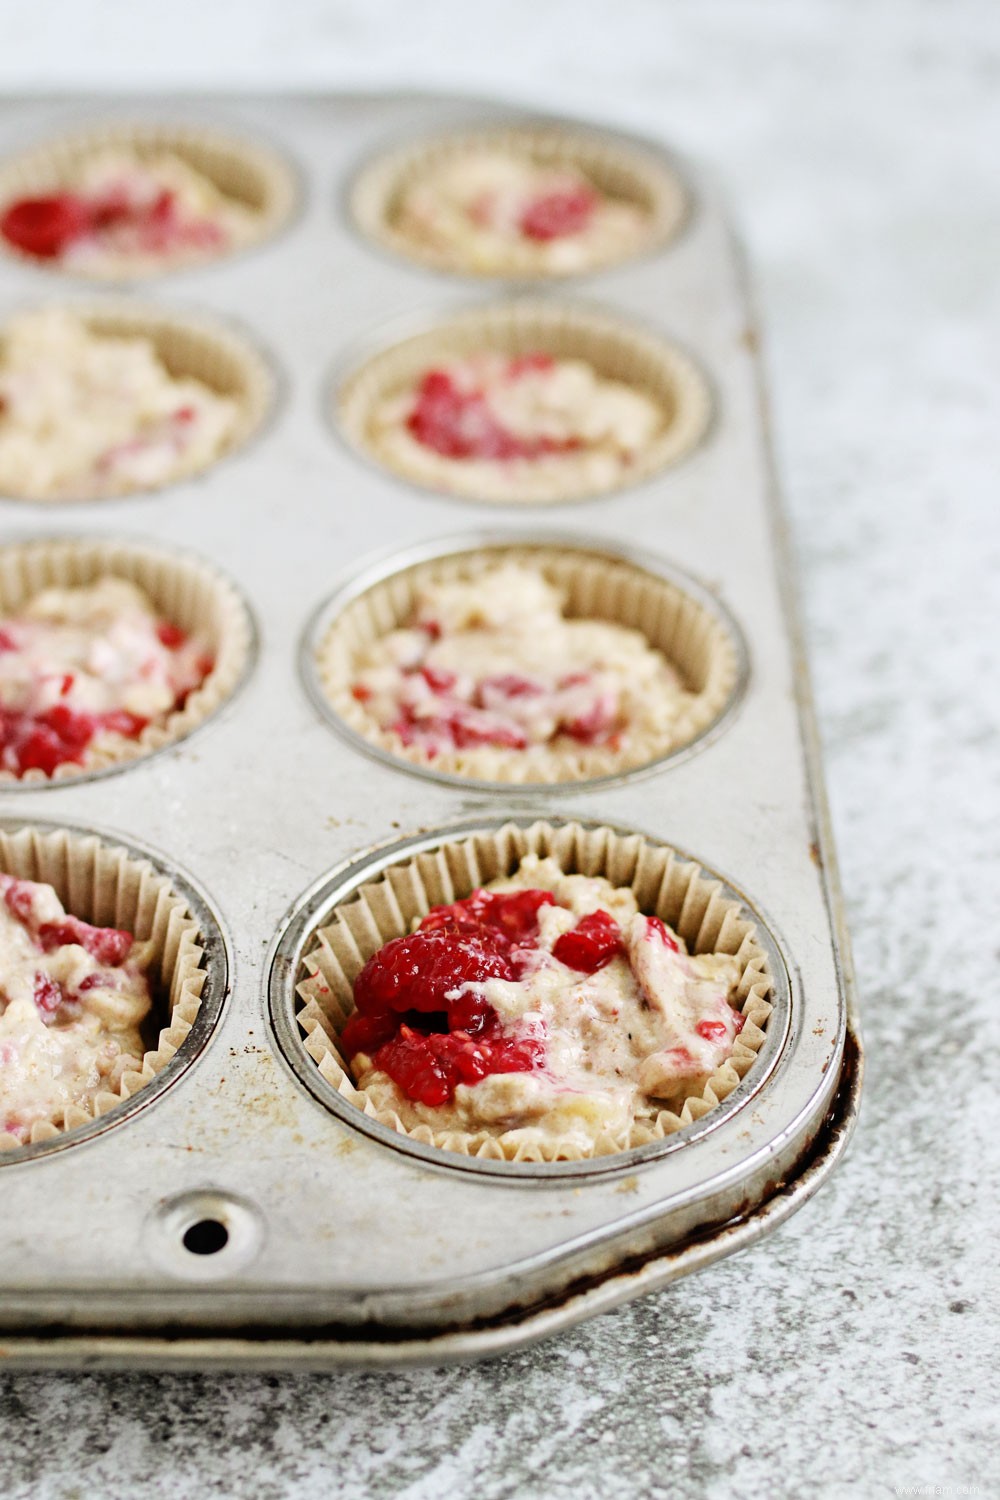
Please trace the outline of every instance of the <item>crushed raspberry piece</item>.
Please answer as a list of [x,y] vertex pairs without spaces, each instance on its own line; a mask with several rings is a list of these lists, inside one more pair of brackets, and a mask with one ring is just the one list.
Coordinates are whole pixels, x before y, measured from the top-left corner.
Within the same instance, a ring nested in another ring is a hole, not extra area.
[[547,374],[553,371],[555,367],[555,360],[553,355],[539,351],[513,357],[508,364],[507,373],[510,378],[517,379],[528,374],[537,373]]
[[602,695],[584,712],[572,718],[563,720],[560,725],[560,730],[582,744],[593,745],[605,742],[614,732],[618,726],[616,704],[606,695]]
[[148,719],[125,710],[112,710],[101,715],[98,722],[101,729],[122,735],[127,738],[137,738],[149,723]]
[[86,993],[96,988],[113,989],[117,988],[119,984],[119,977],[113,972],[97,971],[81,980],[77,987],[77,995]]
[[3,894],[5,904],[10,912],[22,925],[31,926],[33,918],[33,896],[29,883],[3,876],[4,883]]
[[361,702],[369,701],[373,695],[371,689],[364,684],[359,682],[354,684],[351,689],[352,695],[356,701]]
[[124,962],[133,946],[133,935],[125,930],[95,927],[70,914],[57,922],[43,923],[38,930],[38,940],[44,951],[49,952],[64,945],[77,944],[85,949],[98,963],[114,967]]
[[188,404],[177,409],[173,415],[173,420],[182,425],[186,425],[194,421],[197,416],[196,408]]
[[355,982],[354,997],[357,1010],[362,1014],[369,1015],[392,1011],[447,1012],[449,995],[464,985],[495,977],[512,978],[510,960],[493,946],[488,946],[476,937],[422,930],[415,933],[392,940],[370,958]]
[[575,188],[553,191],[540,195],[528,203],[521,216],[520,229],[525,236],[535,240],[545,242],[579,233],[586,229],[599,203],[598,195],[589,187],[581,185]]
[[530,438],[522,437],[504,427],[495,416],[481,392],[460,390],[446,370],[432,369],[426,373],[418,389],[414,406],[407,420],[408,429],[419,442],[446,457],[457,459],[482,459],[502,461],[517,459],[535,459],[547,454],[567,451],[578,446],[578,439],[561,441],[542,436]]
[[724,1021],[701,1020],[695,1027],[696,1033],[705,1040],[712,1041],[722,1041],[728,1039],[728,1029]]
[[488,940],[500,937],[507,943],[521,945],[537,937],[539,929],[538,913],[541,907],[555,903],[551,892],[538,889],[527,889],[504,892],[492,892],[478,888],[468,897],[450,904],[432,908],[420,924],[420,931],[437,931],[476,936]]
[[169,620],[160,620],[156,626],[156,634],[161,644],[170,649],[176,649],[184,644],[188,638],[186,632]]
[[378,1068],[388,1074],[407,1097],[435,1108],[449,1102],[459,1084],[474,1085],[490,1074],[533,1071],[544,1064],[544,1045],[537,1038],[512,1038],[506,1036],[496,1027],[476,1038],[461,1030],[423,1035],[404,1025],[395,1039],[380,1047],[373,1060]]
[[746,1018],[742,1012],[738,1010],[733,1010],[733,1018],[735,1025],[735,1034],[739,1035],[745,1024]]
[[648,916],[647,921],[647,931],[656,934],[668,949],[676,953],[680,951],[679,944],[661,920],[655,916]]
[[477,686],[477,696],[484,706],[489,706],[493,699],[507,700],[544,695],[546,690],[543,684],[535,680],[517,674],[507,673],[482,679]]
[[346,1057],[350,1059],[360,1052],[372,1055],[385,1043],[392,1040],[399,1027],[399,1017],[396,1012],[385,1012],[366,1016],[356,1012],[351,1015],[340,1034],[340,1045]]
[[623,952],[620,926],[609,913],[600,909],[583,917],[574,930],[561,934],[552,948],[553,956],[568,967],[581,972],[591,974],[604,967]]
[[0,234],[20,250],[41,259],[54,259],[63,253],[73,241],[85,235],[92,225],[86,201],[71,192],[41,197],[20,199],[10,204],[0,217]]
[[420,674],[433,692],[441,694],[448,693],[456,684],[458,679],[455,673],[428,665],[423,665],[418,669]]
[[34,976],[33,997],[36,1006],[45,1016],[54,1016],[66,998],[61,984],[57,980],[39,970]]
[[18,643],[11,633],[7,629],[0,628],[0,651],[8,651],[18,649]]

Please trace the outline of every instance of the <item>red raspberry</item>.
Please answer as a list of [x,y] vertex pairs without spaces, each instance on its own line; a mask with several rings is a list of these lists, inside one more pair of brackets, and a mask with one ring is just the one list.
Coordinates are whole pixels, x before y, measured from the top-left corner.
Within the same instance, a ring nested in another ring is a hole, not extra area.
[[[579,447],[579,439],[557,440],[546,437],[522,437],[504,427],[495,416],[482,392],[459,390],[447,371],[434,369],[427,372],[420,385],[414,406],[407,421],[408,430],[422,444],[449,458],[505,461],[515,459],[534,459],[546,454],[573,450]],[[529,366],[538,370],[552,366],[547,356],[540,357],[548,363],[538,363],[536,356],[529,355],[510,362],[507,373],[517,379]]]
[[345,1055],[350,1059],[360,1051],[371,1056],[382,1046],[393,1038],[399,1026],[399,1016],[392,1011],[373,1015],[362,1015],[356,1011],[349,1018],[340,1034],[340,1044]]
[[525,236],[541,242],[545,242],[582,232],[587,227],[599,202],[597,194],[586,185],[575,188],[556,190],[540,195],[528,203],[520,219],[520,229]]
[[605,910],[598,910],[583,917],[575,929],[560,935],[553,947],[553,956],[568,967],[583,973],[593,973],[604,967],[622,952],[621,930],[617,922]]
[[459,1084],[473,1085],[490,1074],[532,1071],[544,1065],[544,1045],[536,1038],[515,1038],[504,1036],[495,1020],[488,1033],[477,1039],[460,1030],[444,1034],[422,1035],[404,1024],[395,1039],[380,1047],[374,1059],[376,1066],[391,1077],[408,1098],[435,1108],[449,1102]]
[[513,976],[509,959],[474,937],[461,937],[449,932],[420,931],[392,940],[369,959],[355,982],[354,993],[356,1009],[366,1016],[392,1011],[447,1012],[448,995],[465,984],[497,977],[506,979]]
[[44,259],[54,259],[63,253],[73,241],[85,234],[90,227],[90,216],[86,202],[75,194],[65,193],[41,197],[21,199],[11,203],[0,217],[0,232],[9,242],[28,254]]
[[725,1041],[728,1037],[728,1029],[724,1021],[702,1020],[695,1027],[697,1035],[708,1041]]
[[99,963],[114,967],[124,962],[132,948],[134,939],[132,934],[124,930],[95,927],[70,914],[58,922],[40,924],[38,932],[38,940],[44,951],[48,952],[65,945],[79,944]]
[[11,914],[24,926],[31,927],[33,923],[33,895],[31,883],[4,877],[5,883],[3,890],[4,902]]
[[149,720],[126,710],[113,710],[101,715],[99,721],[100,726],[103,730],[119,734],[127,738],[137,738],[148,724]]
[[170,649],[176,649],[185,643],[188,635],[180,627],[168,620],[160,620],[156,626],[156,635],[161,644]]
[[649,915],[647,919],[647,929],[657,935],[668,949],[676,953],[680,951],[678,943],[659,917]]
[[543,906],[555,903],[551,892],[538,889],[517,890],[506,892],[492,892],[476,888],[469,897],[451,904],[432,908],[420,924],[420,930],[427,932],[438,931],[477,935],[489,940],[499,935],[506,943],[523,944],[538,935],[538,911]]
[[49,1017],[54,1016],[66,998],[61,984],[50,976],[37,970],[34,980],[33,996],[36,1006],[44,1015]]

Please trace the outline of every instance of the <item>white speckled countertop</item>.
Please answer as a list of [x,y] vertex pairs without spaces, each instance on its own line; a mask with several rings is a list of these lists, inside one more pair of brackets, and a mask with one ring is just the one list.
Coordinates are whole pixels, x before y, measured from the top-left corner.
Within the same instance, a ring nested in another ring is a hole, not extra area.
[[997,1048],[996,686],[987,694],[1000,584],[998,505],[1000,349],[1000,12],[986,0],[710,0],[518,0],[479,8],[446,0],[216,0],[214,6],[134,0],[52,0],[4,9],[0,89],[426,85],[488,93],[600,117],[668,138],[712,163],[727,186],[751,253],[766,331],[778,454],[798,550],[807,629],[870,1057],[862,1124],[848,1161],[818,1198],[760,1248],[538,1348],[471,1369],[325,1377],[0,1377],[0,1492],[6,1500],[230,1496],[584,1499],[998,1493],[1000,1461],[992,1383],[999,1279],[991,1219],[1000,1162],[1000,1107],[984,1073]]

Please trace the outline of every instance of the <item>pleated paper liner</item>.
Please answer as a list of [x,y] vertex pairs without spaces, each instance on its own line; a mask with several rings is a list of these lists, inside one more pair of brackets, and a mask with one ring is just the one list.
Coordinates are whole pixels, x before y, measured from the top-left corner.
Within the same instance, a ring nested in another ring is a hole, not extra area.
[[[676,346],[610,313],[560,303],[525,299],[465,311],[378,353],[347,378],[336,398],[336,415],[345,434],[356,447],[398,475],[425,488],[470,499],[503,504],[568,502],[628,487],[679,461],[694,449],[707,431],[712,410],[708,384],[695,363]],[[416,385],[427,371],[449,359],[490,351],[511,357],[543,353],[558,359],[584,360],[604,379],[625,383],[653,400],[662,412],[662,424],[648,445],[611,478],[574,475],[568,466],[581,455],[567,455],[567,473],[560,473],[558,461],[477,462],[473,473],[464,469],[462,460],[450,459],[414,442],[401,449],[378,430],[375,415],[380,404]]]
[[255,634],[247,606],[230,579],[197,556],[143,544],[102,539],[66,538],[0,545],[0,618],[18,613],[44,589],[91,585],[110,575],[138,585],[161,617],[202,639],[215,660],[213,669],[179,709],[172,711],[161,723],[151,722],[135,740],[117,737],[113,743],[89,749],[82,764],[63,764],[51,776],[33,768],[20,777],[0,769],[0,788],[15,786],[34,787],[65,783],[81,776],[125,766],[188,736],[220,708],[239,686],[250,669]]
[[295,171],[280,153],[257,142],[198,127],[123,121],[86,128],[49,140],[0,164],[0,211],[16,198],[45,195],[74,187],[83,162],[107,150],[124,151],[144,161],[169,152],[210,182],[221,194],[250,213],[239,240],[220,249],[192,247],[184,253],[132,266],[121,263],[67,264],[59,259],[47,260],[25,253],[0,236],[0,249],[19,260],[53,273],[120,284],[150,279],[190,265],[230,257],[270,239],[286,225],[296,210],[299,192]]
[[[455,775],[487,783],[554,784],[610,777],[655,762],[705,734],[728,709],[740,687],[745,660],[742,644],[722,616],[674,581],[601,549],[541,543],[507,545],[496,543],[456,551],[406,567],[376,583],[348,603],[332,620],[316,649],[315,674],[326,703],[343,724],[381,750],[433,774]],[[351,693],[361,654],[386,634],[410,623],[419,593],[430,584],[472,580],[504,562],[536,570],[565,594],[567,618],[605,621],[640,631],[677,671],[688,696],[662,739],[647,731],[632,735],[624,749],[576,744],[567,749],[540,745],[516,752],[488,746],[442,752],[429,762],[418,746],[405,746],[397,734],[382,728]]]
[[[380,154],[361,171],[350,189],[350,210],[359,229],[372,241],[406,259],[438,270],[498,279],[533,280],[587,274],[661,248],[677,235],[687,216],[687,193],[676,171],[656,153],[608,134],[599,134],[577,127],[544,124],[491,127],[454,131]],[[633,244],[590,257],[585,265],[568,272],[539,268],[537,254],[513,244],[508,262],[501,267],[485,269],[464,255],[461,249],[425,244],[406,233],[399,220],[403,193],[439,167],[484,150],[509,155],[538,166],[577,168],[602,195],[639,208],[646,224]]]
[[[174,379],[194,378],[216,393],[237,403],[237,421],[220,450],[204,464],[148,486],[109,487],[107,494],[79,496],[80,502],[157,492],[194,477],[245,445],[257,433],[272,409],[276,380],[265,358],[241,335],[216,318],[190,312],[171,311],[143,302],[119,298],[92,302],[59,304],[60,308],[82,320],[89,332],[104,338],[148,338],[167,373]],[[9,493],[1,498],[26,499],[36,504],[55,505],[79,503],[75,497],[42,497]],[[2,354],[4,331],[0,326],[0,350]]]
[[[99,1093],[91,1103],[68,1106],[53,1119],[34,1123],[29,1144],[36,1145],[101,1118],[132,1097],[171,1064],[198,1015],[205,979],[203,935],[185,900],[172,889],[170,880],[148,862],[95,836],[54,829],[24,828],[11,832],[0,828],[0,870],[17,878],[49,884],[55,889],[67,912],[95,925],[112,926],[130,931],[139,942],[152,942],[152,958],[148,971],[154,998],[153,1011],[147,1022],[149,1044],[138,1069],[123,1074],[119,1090]],[[0,1132],[0,1151],[14,1149],[23,1144],[6,1132]]]
[[[705,1115],[728,1097],[753,1065],[765,1037],[773,978],[753,921],[741,903],[725,895],[720,883],[667,847],[634,834],[540,821],[527,825],[510,822],[497,831],[481,831],[400,862],[337,908],[306,951],[297,992],[302,1004],[297,1017],[307,1051],[325,1079],[343,1099],[370,1118],[418,1142],[475,1158],[517,1161],[573,1160],[622,1152],[664,1138]],[[636,1122],[624,1137],[602,1136],[588,1154],[576,1140],[540,1142],[520,1131],[490,1132],[435,1131],[427,1125],[408,1130],[393,1110],[379,1111],[369,1096],[355,1086],[348,1063],[339,1050],[338,1037],[353,1008],[353,982],[369,957],[391,939],[411,931],[432,906],[460,899],[494,879],[512,874],[526,853],[553,857],[564,871],[605,877],[616,887],[631,887],[643,912],[657,915],[680,933],[693,953],[720,952],[736,955],[741,967],[737,996],[745,1021],[731,1056],[678,1110],[662,1109]]]

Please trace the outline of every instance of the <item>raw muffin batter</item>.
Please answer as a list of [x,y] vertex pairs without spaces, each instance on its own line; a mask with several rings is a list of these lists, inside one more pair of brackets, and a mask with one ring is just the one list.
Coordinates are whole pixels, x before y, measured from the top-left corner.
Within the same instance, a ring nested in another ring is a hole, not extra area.
[[89,1110],[98,1094],[118,1091],[124,1072],[140,1069],[144,1049],[140,1028],[151,1008],[150,986],[143,970],[151,955],[124,930],[96,928],[66,913],[52,887],[0,874],[0,1141],[5,1134],[21,1144],[30,1140],[32,1126],[44,1120],[62,1126],[64,1109],[74,1105]]
[[488,499],[532,499],[541,484],[564,496],[612,486],[625,477],[636,459],[662,432],[667,422],[663,409],[649,396],[622,381],[604,379],[583,359],[557,359],[543,352],[511,357],[489,351],[444,361],[422,373],[409,387],[378,402],[370,419],[370,440],[379,456],[408,477],[435,488],[479,494]]
[[603,194],[583,172],[570,164],[548,165],[498,149],[479,149],[430,164],[401,192],[392,222],[398,234],[452,269],[491,274],[572,274],[627,257],[642,246],[651,232],[651,216],[638,204]]
[[625,1139],[632,1124],[699,1092],[730,1055],[744,1020],[735,1000],[741,966],[730,954],[689,955],[681,939],[657,918],[640,914],[631,889],[614,887],[604,878],[564,874],[554,860],[526,856],[516,874],[449,906],[433,908],[414,933],[390,941],[369,960],[353,987],[356,1009],[340,1036],[358,1086],[380,1111],[395,1111],[404,1126],[501,1134],[508,1144],[549,1141],[592,1152],[597,1143]]
[[213,183],[178,156],[164,151],[150,158],[121,147],[99,151],[82,160],[75,175],[52,192],[10,200],[0,212],[0,233],[12,246],[37,259],[61,264],[68,270],[104,277],[128,276],[162,270],[228,252],[253,238],[255,214],[249,207],[222,194]]
[[219,456],[237,423],[237,404],[195,379],[171,377],[149,339],[98,335],[70,312],[55,309],[21,315],[5,325],[0,346],[0,495],[43,500],[93,499],[128,493],[194,474]]
[[0,768],[19,776],[33,768],[50,775],[64,763],[84,764],[91,748],[117,736],[136,739],[151,721],[163,722],[202,682],[214,664],[205,644],[158,615],[142,591],[125,579],[109,576],[92,585],[73,588],[50,588],[38,594],[16,615],[0,617]]
[[572,760],[574,777],[589,764],[595,773],[608,770],[610,758],[623,766],[646,760],[672,743],[674,725],[694,700],[669,662],[639,631],[602,620],[564,618],[562,593],[530,566],[504,563],[466,580],[428,584],[419,594],[410,624],[383,636],[359,656],[351,692],[373,724],[390,735],[407,757],[437,768],[495,780],[511,757],[544,747],[552,754],[551,778],[559,780],[559,758]]

